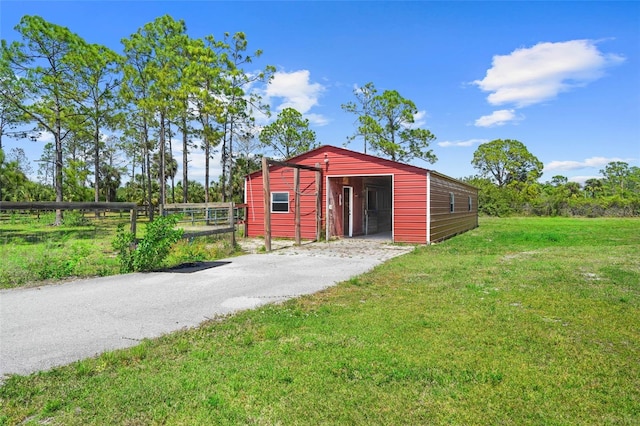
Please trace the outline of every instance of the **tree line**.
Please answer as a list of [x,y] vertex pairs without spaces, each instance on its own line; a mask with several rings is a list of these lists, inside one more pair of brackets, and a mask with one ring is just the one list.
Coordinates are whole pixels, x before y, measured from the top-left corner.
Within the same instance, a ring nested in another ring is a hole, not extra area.
[[516,214],[547,216],[581,216],[588,217],[611,216],[640,216],[640,168],[621,161],[611,161],[599,171],[601,177],[587,179],[583,185],[576,182],[570,182],[566,176],[554,175],[551,180],[543,183],[539,181],[543,171],[543,164],[519,140],[499,139],[480,145],[474,154],[472,165],[478,171],[477,175],[462,179],[479,188],[479,208],[481,213],[494,216],[504,216]]
[[[24,16],[15,28],[22,40],[11,43],[2,40],[0,63],[0,152],[3,136],[36,139],[42,133],[49,134],[54,141],[45,145],[38,167],[38,183],[27,179],[27,164],[24,151],[18,148],[0,155],[0,200],[111,201],[118,199],[137,202],[147,207],[149,216],[153,219],[153,207],[170,201],[195,202],[238,200],[242,197],[242,176],[260,166],[260,155],[267,153],[287,158],[318,146],[314,132],[309,129],[309,121],[293,108],[284,108],[270,125],[257,126],[256,115],[270,116],[269,107],[252,87],[269,84],[276,71],[272,65],[258,71],[247,68],[262,54],[261,50],[249,51],[245,33],[225,34],[218,40],[212,35],[197,39],[189,37],[185,22],[166,15],[156,19],[121,41],[123,52],[117,53],[102,45],[90,43],[67,28],[46,21],[38,16]],[[409,128],[417,111],[415,104],[389,89],[379,95],[371,82],[357,90],[362,109],[352,103],[343,105],[344,110],[359,114],[358,135],[363,135],[378,152],[397,160],[408,160],[416,156],[436,161],[427,144],[435,137],[427,130]],[[204,184],[188,179],[192,154],[196,150],[204,154]],[[221,176],[212,182],[210,161],[216,152],[221,156]],[[180,141],[181,160],[173,156],[175,139]]]
[[[232,195],[226,188],[234,141],[245,137],[252,124],[251,109],[267,110],[257,97],[245,92],[245,87],[253,82],[270,80],[275,68],[268,66],[260,72],[250,72],[242,68],[261,55],[262,51],[248,52],[248,43],[243,33],[225,34],[219,41],[212,36],[196,39],[189,38],[185,23],[165,15],[145,25],[129,37],[121,40],[123,52],[119,54],[104,46],[90,43],[65,27],[50,23],[38,16],[25,16],[15,28],[22,40],[10,44],[2,40],[0,69],[2,132],[18,125],[33,124],[32,133],[45,132],[53,137],[53,142],[45,147],[40,170],[45,180],[50,177],[56,201],[87,197],[83,190],[91,174],[94,200],[114,198],[124,169],[115,161],[121,153],[127,158],[131,173],[127,196],[148,206],[152,218],[152,205],[167,201],[167,180],[172,179],[172,193],[178,161],[172,156],[174,136],[181,135],[183,174],[182,200],[188,199],[189,153],[195,149],[203,150],[208,161],[214,148],[219,146],[222,154],[222,198]],[[205,180],[205,199],[210,194]]]
[[[146,208],[151,220],[156,206],[169,202],[242,201],[244,175],[259,168],[262,154],[288,159],[320,145],[307,118],[293,108],[283,108],[269,125],[258,125],[255,118],[272,114],[254,87],[270,84],[276,69],[268,65],[259,70],[251,69],[253,61],[262,56],[262,50],[250,51],[245,33],[225,34],[219,39],[211,35],[195,39],[188,35],[185,22],[166,15],[151,21],[123,40],[120,54],[102,45],[90,43],[68,29],[35,16],[24,16],[15,28],[21,39],[12,43],[2,40],[0,51],[0,201],[133,201]],[[517,213],[594,215],[614,212],[638,214],[638,168],[619,161],[608,165],[601,171],[602,179],[592,179],[581,186],[558,175],[545,184],[539,183],[543,165],[517,140],[497,140],[480,146],[471,160],[479,175],[463,178],[481,189],[479,208],[484,214],[501,215]],[[353,91],[356,100],[340,105],[345,112],[355,115],[355,133],[346,140],[362,139],[365,150],[402,163],[418,158],[433,164],[437,159],[429,146],[436,136],[415,124],[418,107],[394,90],[379,91],[371,81]],[[45,145],[38,166],[36,183],[27,177],[33,172],[22,147],[3,152],[2,137],[36,140],[44,132],[54,141]],[[196,152],[203,154],[204,184],[188,178]],[[221,175],[214,181],[210,174],[214,154],[220,154]],[[173,156],[177,149],[183,153],[181,159]],[[58,211],[56,224],[63,219]]]

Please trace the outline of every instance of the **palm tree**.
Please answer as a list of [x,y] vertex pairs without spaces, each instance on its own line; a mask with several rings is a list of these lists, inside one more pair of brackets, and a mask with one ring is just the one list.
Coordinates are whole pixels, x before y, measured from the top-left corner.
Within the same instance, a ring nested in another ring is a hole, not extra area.
[[[153,178],[157,179],[160,185],[166,184],[167,180],[176,176],[178,168],[178,162],[173,156],[165,156],[164,175],[165,182],[161,182],[160,164],[161,162],[159,153],[153,154],[151,169],[151,174]],[[172,192],[172,202],[174,202],[175,198]]]
[[585,181],[584,188],[585,193],[589,194],[590,198],[597,198],[599,194],[602,194],[603,190],[603,184],[602,179],[592,178]]

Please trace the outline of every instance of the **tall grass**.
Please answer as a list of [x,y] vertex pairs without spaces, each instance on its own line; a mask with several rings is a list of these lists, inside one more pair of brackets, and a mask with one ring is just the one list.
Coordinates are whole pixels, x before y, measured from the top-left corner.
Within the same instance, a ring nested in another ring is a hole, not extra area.
[[627,219],[515,219],[484,219],[479,228],[437,245],[422,247],[358,277],[314,295],[249,311],[155,340],[143,341],[139,346],[30,376],[8,378],[0,391],[1,422],[12,424],[351,424],[567,425],[640,424],[640,221]]
[[12,215],[9,221],[0,223],[0,255],[3,260],[0,269],[0,288],[9,288],[22,286],[31,283],[40,283],[47,280],[57,280],[74,276],[80,277],[110,275],[118,272],[118,265],[110,246],[110,241],[115,234],[115,222],[111,220],[92,221],[83,220],[82,216],[69,214],[65,216],[66,224],[55,227],[51,226],[53,215],[43,215],[39,217]]
[[[65,223],[61,226],[54,227],[50,225],[55,217],[53,213],[38,216],[14,214],[0,222],[0,289],[42,284],[68,278],[104,276],[118,274],[120,270],[117,254],[112,244],[116,237],[118,224],[128,224],[128,216],[113,215],[96,219],[88,214],[84,216],[75,212],[68,212],[65,216]],[[217,259],[235,254],[237,248],[231,246],[229,236],[200,237],[173,245],[165,265],[170,267],[181,263]],[[147,221],[138,221],[138,238],[145,237]]]

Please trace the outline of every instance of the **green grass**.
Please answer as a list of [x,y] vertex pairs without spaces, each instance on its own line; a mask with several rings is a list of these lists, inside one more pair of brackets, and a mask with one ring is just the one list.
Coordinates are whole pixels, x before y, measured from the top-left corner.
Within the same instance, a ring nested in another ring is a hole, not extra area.
[[480,228],[434,246],[424,247],[318,294],[245,312],[123,350],[27,377],[10,377],[0,389],[0,424],[396,424],[629,425],[640,424],[640,222],[636,219],[482,219]]
[[[17,214],[0,221],[0,257],[2,261],[0,268],[0,289],[37,285],[67,278],[104,276],[119,274],[120,268],[116,253],[112,246],[118,224],[128,224],[128,215],[113,214],[106,218],[95,220],[87,213],[84,218],[77,214],[67,214],[67,218],[74,219],[60,226],[50,226],[54,219],[54,214],[42,215],[39,219],[34,216]],[[210,236],[181,241],[174,246],[165,264],[170,267],[183,263],[217,259],[235,254],[236,248],[232,247],[229,236]],[[147,221],[139,219],[137,237],[143,238]]]

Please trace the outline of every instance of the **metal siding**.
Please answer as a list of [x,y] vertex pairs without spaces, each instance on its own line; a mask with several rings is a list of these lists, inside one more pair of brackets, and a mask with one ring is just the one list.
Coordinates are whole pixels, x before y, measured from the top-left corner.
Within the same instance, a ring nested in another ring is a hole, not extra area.
[[248,206],[247,211],[247,215],[248,229],[247,236],[250,237],[264,236],[264,225],[263,202],[263,181],[261,175],[259,178],[251,175],[246,178],[247,193],[246,194],[246,201]]
[[427,239],[427,218],[426,203],[427,193],[425,176],[405,171],[398,171],[394,176],[394,217],[393,228],[394,240],[397,242],[419,243],[424,244]]
[[[364,176],[376,176],[393,175],[393,237],[395,242],[426,243],[426,185],[424,177],[427,171],[418,167],[403,164],[334,147],[327,146],[322,149],[311,151],[296,158],[295,163],[313,166],[318,162],[324,170],[324,175],[328,178]],[[323,196],[323,206],[326,206],[326,187]],[[325,152],[329,161],[325,163]],[[272,228],[272,236],[276,235]]]
[[[293,187],[293,169],[285,169],[283,173],[279,173],[284,169],[280,167],[271,167],[270,192],[289,192],[289,213],[271,213],[272,238],[295,238],[295,201]],[[301,221],[301,235],[303,239],[315,239],[316,235],[315,222],[316,215],[315,190],[315,172],[301,170],[300,179],[300,186],[302,195],[300,199]],[[247,236],[251,237],[264,236],[264,223],[262,177],[249,179],[248,186],[252,187],[252,194],[249,194],[248,200],[249,208],[247,220],[249,223]]]
[[[477,227],[477,189],[474,188],[455,180],[440,175],[432,174],[431,177],[431,241],[439,241],[460,233]],[[449,194],[451,191],[454,195],[454,212],[450,213]],[[468,197],[472,196],[472,210],[468,211]]]
[[427,221],[426,240],[427,244],[431,244],[431,226],[432,228],[431,203],[432,194],[431,187],[431,174],[432,173],[428,172],[426,178],[427,197],[426,201],[427,217]]
[[[313,166],[318,164],[323,168],[322,215],[323,226],[327,228],[326,220],[328,211],[327,199],[330,178],[366,176],[392,176],[393,198],[393,238],[395,242],[424,243],[443,239],[477,226],[477,189],[443,175],[420,168],[332,146],[323,146],[288,161],[298,164]],[[264,236],[264,217],[262,213],[262,175],[257,172],[248,176],[248,205],[249,236]],[[301,225],[302,237],[306,239],[315,239],[315,196],[302,196],[301,201]],[[292,211],[287,214],[272,214],[272,237],[294,238],[294,216]],[[293,208],[293,173],[291,169],[284,173],[288,178],[281,179],[280,166],[273,166],[271,170],[271,191],[290,191],[291,209]],[[301,170],[301,187],[308,185],[315,191],[315,172]],[[456,196],[455,214],[449,213],[448,192],[454,192]],[[427,184],[430,179],[431,188],[430,211],[427,211]],[[468,213],[467,199],[466,194],[472,195],[473,211]],[[428,212],[431,216],[431,237],[427,236],[427,224]]]

